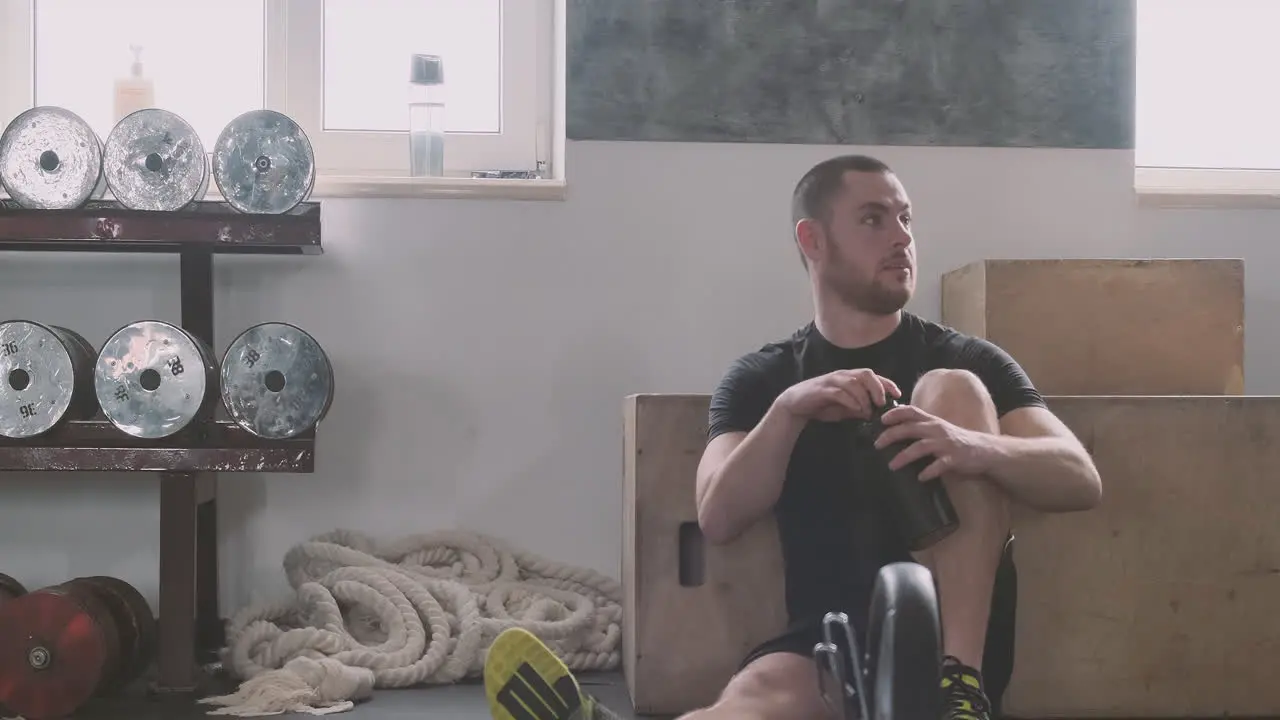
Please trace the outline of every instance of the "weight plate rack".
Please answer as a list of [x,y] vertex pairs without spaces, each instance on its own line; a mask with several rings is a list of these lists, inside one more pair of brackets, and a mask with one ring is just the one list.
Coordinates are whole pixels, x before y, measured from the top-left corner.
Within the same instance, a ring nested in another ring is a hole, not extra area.
[[[164,693],[193,691],[204,685],[200,666],[214,659],[225,640],[218,604],[216,479],[221,472],[314,473],[316,434],[314,429],[288,438],[268,439],[254,435],[233,421],[215,418],[216,404],[210,404],[200,417],[179,432],[162,438],[144,439],[121,433],[102,417],[65,422],[50,432],[29,438],[0,438],[0,472],[65,471],[122,472],[156,472],[161,478],[158,628],[154,640],[159,673],[153,690]],[[246,214],[224,202],[201,201],[176,211],[157,212],[128,209],[117,201],[91,200],[76,209],[25,209],[12,199],[0,198],[0,252],[154,252],[178,254],[181,289],[181,328],[211,347],[222,347],[214,341],[213,257],[220,254],[321,255],[321,203],[308,200],[280,214]]]

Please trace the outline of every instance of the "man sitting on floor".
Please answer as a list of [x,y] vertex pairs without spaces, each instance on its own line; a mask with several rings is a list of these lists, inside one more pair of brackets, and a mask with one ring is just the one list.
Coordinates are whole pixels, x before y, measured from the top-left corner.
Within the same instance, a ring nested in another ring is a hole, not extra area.
[[[713,543],[729,543],[770,511],[776,516],[785,565],[785,589],[790,622],[787,631],[750,652],[715,704],[685,715],[683,720],[807,720],[830,715],[820,694],[813,648],[821,639],[821,618],[830,610],[847,612],[863,645],[871,593],[879,569],[890,562],[915,560],[931,570],[939,594],[944,660],[941,680],[947,720],[986,720],[994,715],[1012,672],[1014,587],[1012,581],[1010,502],[1042,512],[1084,511],[1099,504],[1102,484],[1091,458],[1072,433],[1050,411],[1018,363],[994,344],[925,320],[903,310],[916,285],[916,254],[908,195],[896,175],[877,159],[855,155],[832,158],[813,167],[799,181],[792,199],[795,240],[810,281],[815,317],[791,336],[736,359],[712,394],[708,441],[696,479],[698,518],[705,537]],[[931,458],[920,479],[942,478],[961,522],[956,532],[922,553],[911,554],[868,481],[878,462],[872,450],[856,442],[844,420],[865,419],[890,396],[910,404],[885,413],[880,445],[912,441],[890,464],[895,469],[921,458]],[[579,690],[568,673],[533,637],[513,633],[495,643],[493,659],[521,654],[542,660],[504,663],[486,678],[495,718],[562,720],[575,713],[588,718],[606,712]],[[563,698],[557,707],[521,716],[510,687],[525,687],[547,667],[543,682]],[[527,665],[526,678],[513,683],[515,668]]]
[[[688,715],[688,720],[813,718],[824,716],[812,651],[821,638],[820,618],[831,609],[846,612],[863,638],[871,592],[878,570],[887,563],[913,559],[932,570],[939,596],[945,660],[942,681],[948,719],[988,718],[993,714],[987,692],[998,702],[1012,674],[1012,597],[994,598],[998,572],[1009,575],[1010,501],[1047,513],[1085,510],[1101,501],[1101,481],[1091,458],[1072,433],[1050,411],[1020,366],[999,347],[903,311],[917,283],[911,205],[902,183],[886,165],[870,156],[839,156],[816,165],[797,183],[792,202],[795,240],[810,280],[815,318],[788,338],[741,357],[732,364],[711,398],[709,441],[696,478],[699,521],[709,542],[728,543],[770,510],[776,514],[784,560],[789,629],[749,654],[715,705]],[[932,458],[920,479],[941,477],[960,518],[959,529],[936,545],[913,556],[887,518],[892,516],[866,482],[877,461],[874,454],[853,441],[843,419],[865,419],[890,396],[910,405],[885,412],[879,445],[914,441],[890,463],[895,469],[921,458]]]

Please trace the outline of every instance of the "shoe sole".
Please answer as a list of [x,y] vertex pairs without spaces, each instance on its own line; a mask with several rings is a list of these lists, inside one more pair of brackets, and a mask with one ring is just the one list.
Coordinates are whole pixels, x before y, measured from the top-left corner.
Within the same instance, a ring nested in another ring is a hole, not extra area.
[[510,628],[499,634],[489,649],[484,668],[485,693],[493,720],[565,720],[590,717],[590,702],[569,669],[554,652],[530,632],[522,628]]

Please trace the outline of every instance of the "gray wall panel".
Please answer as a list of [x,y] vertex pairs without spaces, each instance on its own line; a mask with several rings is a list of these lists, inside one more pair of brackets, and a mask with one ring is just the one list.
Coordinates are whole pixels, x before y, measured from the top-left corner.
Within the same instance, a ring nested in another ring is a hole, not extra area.
[[796,143],[821,144],[1133,148],[1134,0],[568,0],[568,132],[571,139]]

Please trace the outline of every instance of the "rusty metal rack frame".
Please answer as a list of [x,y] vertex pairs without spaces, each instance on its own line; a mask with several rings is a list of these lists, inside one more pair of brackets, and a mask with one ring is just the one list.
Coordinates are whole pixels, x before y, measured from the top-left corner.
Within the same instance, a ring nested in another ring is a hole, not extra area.
[[[225,644],[224,626],[218,607],[217,476],[219,472],[267,472],[310,473],[314,471],[315,433],[284,441],[265,441],[210,413],[177,435],[154,442],[127,436],[102,419],[71,422],[40,438],[18,441],[0,438],[0,471],[143,471],[160,473],[160,517],[158,677],[153,689],[159,692],[188,692],[202,685],[200,668]],[[76,210],[24,210],[8,200],[0,200],[0,251],[129,252],[177,253],[180,259],[181,325],[219,352],[214,340],[213,255],[221,254],[321,255],[321,204],[309,201],[282,215],[244,215],[223,202],[202,202],[182,211],[164,213],[129,210],[112,201],[94,201]]]

